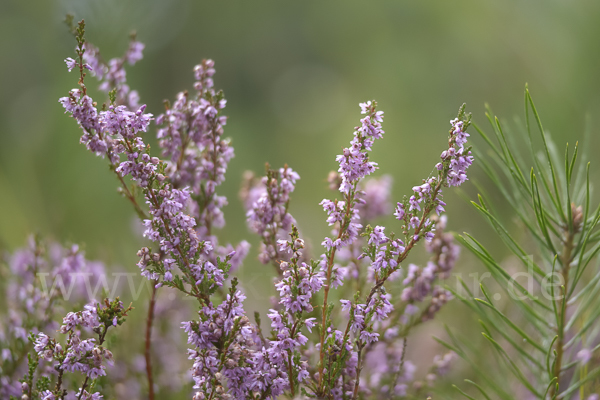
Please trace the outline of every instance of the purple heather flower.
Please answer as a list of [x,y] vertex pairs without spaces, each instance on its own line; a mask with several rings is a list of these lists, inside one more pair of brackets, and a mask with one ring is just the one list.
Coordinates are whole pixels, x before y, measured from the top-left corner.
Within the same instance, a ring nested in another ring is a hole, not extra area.
[[76,68],[78,64],[75,60],[69,57],[64,60],[67,66],[69,72],[74,68]]
[[42,400],[56,400],[56,398],[53,393],[49,390],[44,390],[44,391],[40,393],[41,399]]
[[352,188],[354,182],[374,172],[377,167],[376,163],[368,161],[367,151],[371,150],[371,146],[374,140],[381,138],[384,132],[381,128],[381,123],[383,119],[383,112],[375,110],[375,103],[367,102],[360,105],[362,113],[368,115],[360,120],[361,126],[355,128],[355,136],[351,143],[351,147],[343,149],[343,155],[338,155],[336,159],[339,164],[339,171],[341,178],[340,192],[348,194]]
[[143,58],[143,54],[142,53],[145,47],[143,43],[133,40],[129,43],[129,47],[125,56],[126,60],[130,65],[134,65],[135,63]]
[[587,364],[591,359],[593,354],[591,350],[587,348],[582,348],[576,355],[576,359],[583,365]]
[[285,239],[295,221],[291,214],[287,211],[290,194],[294,191],[296,183],[300,176],[290,168],[286,166],[278,171],[271,171],[268,177],[264,177],[259,184],[253,186],[261,189],[253,189],[260,195],[250,206],[247,212],[247,224],[252,231],[261,236],[262,240],[259,257],[264,264],[274,261],[289,260]]
[[394,215],[398,220],[402,221],[405,215],[404,204],[398,202],[395,210]]
[[372,244],[376,246],[379,246],[385,243],[389,240],[387,236],[384,233],[384,231],[385,227],[380,226],[376,226],[371,234],[369,238],[368,244],[370,245]]
[[85,390],[84,389],[82,394],[82,389],[80,388],[77,394],[77,398],[79,399],[79,398],[83,400],[99,400],[103,398],[103,396],[98,392],[91,394],[87,391]]

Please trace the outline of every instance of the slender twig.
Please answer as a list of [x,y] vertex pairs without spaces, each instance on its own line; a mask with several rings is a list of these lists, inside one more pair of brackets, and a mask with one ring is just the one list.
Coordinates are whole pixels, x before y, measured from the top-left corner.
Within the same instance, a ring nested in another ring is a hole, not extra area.
[[154,400],[154,387],[152,370],[151,357],[151,334],[154,315],[155,306],[157,289],[156,286],[157,282],[156,280],[152,282],[153,288],[149,304],[148,311],[147,321],[146,326],[145,349],[146,373],[148,381],[149,389],[149,400]]
[[403,337],[403,342],[402,353],[399,368],[393,379],[393,386],[394,388],[397,384],[398,380],[402,374],[404,366],[406,350],[407,348],[407,337]]
[[[560,304],[558,307],[558,319],[557,323],[558,337],[556,344],[556,355],[553,374],[556,379],[557,384],[560,384],[560,378],[562,370],[562,365],[565,345],[564,341],[565,333],[566,305],[568,300],[567,296],[569,284],[569,273],[570,269],[571,255],[573,248],[574,232],[570,229],[565,229],[566,237],[563,247],[563,250],[560,258],[562,262],[562,273],[564,281],[564,285],[562,285],[562,295]],[[557,392],[556,386],[553,384],[550,396],[552,399]]]
[[[109,146],[106,151],[107,157],[110,163],[111,169],[115,174],[121,184],[122,189],[125,196],[132,204],[138,216],[142,221],[150,218],[146,213],[141,207],[134,196],[129,189],[122,176],[117,172],[116,167],[112,162],[113,151],[112,146]],[[100,140],[104,140],[101,130],[96,133],[98,133]],[[81,128],[85,131],[83,127]]]
[[356,375],[354,388],[352,400],[356,400],[358,396],[358,391],[360,383],[360,376],[362,368],[362,358],[361,356],[364,345],[361,341],[358,344],[358,361],[356,369]]

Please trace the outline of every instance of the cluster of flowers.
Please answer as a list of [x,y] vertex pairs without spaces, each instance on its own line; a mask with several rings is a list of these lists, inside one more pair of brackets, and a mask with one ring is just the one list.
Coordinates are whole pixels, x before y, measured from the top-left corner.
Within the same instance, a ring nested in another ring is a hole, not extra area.
[[[348,396],[356,396],[361,389],[360,372],[362,368],[361,357],[363,352],[369,352],[380,337],[380,332],[384,333],[387,341],[397,337],[405,337],[414,324],[431,318],[451,297],[449,293],[437,286],[431,290],[431,281],[418,283],[405,289],[401,297],[402,302],[396,311],[392,303],[392,295],[385,290],[384,285],[389,278],[393,278],[411,249],[424,237],[429,249],[434,254],[431,271],[427,270],[424,275],[433,273],[434,280],[439,274],[446,278],[457,257],[457,248],[452,242],[452,236],[444,235],[445,219],[441,224],[436,236],[436,223],[439,217],[429,217],[433,210],[439,215],[444,209],[445,204],[441,198],[441,187],[454,185],[451,177],[460,172],[462,181],[466,180],[465,170],[472,162],[472,156],[464,146],[468,135],[464,131],[470,122],[462,107],[457,120],[450,121],[453,127],[450,133],[449,148],[442,156],[443,162],[438,165],[438,176],[429,178],[413,188],[414,195],[397,204],[394,214],[403,224],[404,240],[394,238],[394,234],[387,236],[383,226],[362,228],[356,208],[346,210],[336,205],[340,202],[323,201],[329,215],[328,222],[338,227],[338,242],[324,241],[325,249],[343,245],[355,245],[357,233],[361,231],[368,239],[362,253],[358,255],[355,265],[362,259],[367,260],[371,287],[363,304],[356,295],[354,301],[341,299],[342,309],[350,313],[345,333],[333,330],[328,335],[326,340],[321,340],[321,363],[333,365],[335,358],[327,360],[329,354],[336,354],[326,347],[328,343],[342,350],[336,357],[345,357],[348,361],[356,352],[358,358],[354,386],[350,380],[343,380],[333,366],[334,373],[325,366],[319,373],[319,381],[323,382],[322,376],[328,375],[328,382],[322,384],[322,391],[337,388],[338,392]],[[357,188],[356,182],[350,189],[344,182],[354,182],[370,172],[364,165],[375,165],[366,158],[358,155],[359,162],[345,156],[349,149],[344,149],[344,155],[338,157],[340,177],[330,175],[330,181],[340,181],[340,191],[348,195],[347,199],[356,203],[356,196],[350,197]],[[364,112],[370,112],[371,118],[361,120],[363,124],[355,133],[355,138],[352,143],[355,153],[362,148],[357,145],[365,131],[376,134],[368,139],[369,147],[373,139],[380,137],[382,113],[375,111],[375,105],[367,103],[361,106]],[[431,295],[430,303],[417,321],[407,318],[419,309],[413,303],[424,300]],[[329,275],[335,270],[334,251],[329,251],[323,258]],[[404,286],[412,285],[415,280],[415,267],[410,266]],[[345,350],[351,341],[349,333],[354,333],[356,348]],[[402,329],[388,321],[401,321]],[[335,337],[342,337],[342,343],[336,344]],[[324,313],[323,324],[328,323]],[[357,252],[351,248],[347,253]],[[364,197],[365,192],[356,192]],[[371,128],[368,121],[374,121]]]
[[[194,296],[207,300],[208,291],[213,291],[222,285],[226,274],[213,252],[214,246],[207,240],[210,224],[219,219],[218,205],[224,205],[223,198],[214,197],[215,186],[222,182],[226,164],[233,154],[220,137],[225,119],[219,116],[217,107],[224,108],[225,100],[212,95],[212,63],[207,61],[196,69],[197,77],[196,87],[203,96],[212,96],[210,101],[203,98],[198,107],[187,104],[190,113],[203,115],[196,118],[203,127],[197,129],[197,146],[211,147],[206,151],[212,164],[205,160],[200,172],[196,171],[190,177],[199,173],[200,178],[205,178],[204,185],[197,184],[195,189],[203,191],[203,208],[210,216],[200,214],[202,224],[198,226],[197,220],[186,212],[190,206],[192,193],[187,187],[179,189],[168,178],[167,164],[149,154],[150,150],[140,135],[147,130],[153,114],[144,113],[145,106],[141,106],[136,112],[129,111],[126,105],[114,105],[115,97],[111,95],[111,104],[106,111],[98,112],[92,99],[85,94],[83,59],[85,54],[84,27],[80,24],[77,33],[79,61],[74,62],[81,72],[80,89],[71,90],[69,97],[61,98],[60,102],[79,124],[84,133],[81,139],[91,151],[107,155],[120,179],[130,200],[135,203],[139,214],[145,215],[122,179],[128,175],[142,188],[151,218],[144,219],[145,236],[159,244],[160,252],[152,254],[147,247],[137,252],[140,257],[139,267],[147,278],[178,286],[180,281],[173,283],[173,266],[179,266],[185,282],[191,285]],[[228,259],[232,259],[236,251],[224,247],[219,253],[229,249]],[[161,142],[164,149],[169,149],[169,141],[165,139]],[[247,244],[242,244],[241,249],[247,252]],[[168,119],[176,119],[176,114],[170,114]],[[125,154],[125,159],[121,161],[120,154]],[[185,148],[181,147],[180,154],[184,154]],[[235,262],[242,262],[239,255]],[[199,285],[206,286],[200,290]]]
[[[122,302],[117,298],[112,301],[105,299],[103,303],[91,303],[85,306],[84,311],[70,312],[63,318],[63,325],[59,328],[60,333],[67,335],[66,343],[62,344],[56,339],[52,338],[41,332],[34,339],[34,350],[38,357],[34,362],[36,366],[40,359],[55,363],[53,367],[57,374],[57,382],[54,388],[50,390],[49,379],[44,380],[42,385],[34,385],[34,375],[30,373],[28,377],[22,384],[23,398],[30,398],[34,395],[38,395],[43,400],[56,400],[64,398],[69,394],[64,381],[66,381],[65,372],[80,373],[85,377],[78,391],[75,395],[78,400],[98,400],[103,397],[99,392],[91,393],[87,391],[93,386],[92,382],[99,377],[106,375],[104,363],[113,364],[113,354],[103,345],[109,328],[114,327],[123,323],[131,307],[125,308]],[[81,328],[84,328],[96,334],[96,338],[81,339]]]
[[[290,261],[281,261],[280,266],[282,272],[281,279],[275,286],[279,294],[280,299],[279,304],[283,306],[277,310],[272,308],[267,316],[271,319],[272,337],[266,342],[267,348],[263,352],[263,370],[268,371],[274,369],[278,371],[279,386],[272,392],[275,396],[289,389],[294,396],[299,390],[299,384],[309,376],[307,361],[301,361],[301,348],[308,342],[308,338],[301,333],[301,328],[306,327],[308,331],[312,332],[316,318],[306,318],[306,314],[313,312],[311,301],[314,294],[320,290],[323,284],[323,276],[314,262],[310,264],[301,261],[304,242],[300,237],[296,227],[292,225],[292,230],[289,241],[284,239],[278,240],[279,252],[287,257]],[[263,381],[266,385],[268,375],[262,373]]]
[[286,165],[278,171],[270,170],[267,164],[267,175],[257,182],[250,173],[246,178],[246,188],[241,194],[247,209],[247,223],[250,230],[259,235],[262,239],[259,251],[259,259],[263,264],[274,263],[279,273],[279,261],[288,258],[286,252],[278,252],[278,241],[286,238],[296,221],[288,211],[290,195],[294,190],[296,181],[300,179],[299,175]]
[[[359,183],[358,188],[364,201],[356,204],[359,210],[360,222],[365,227],[371,225],[376,219],[388,216],[392,210],[391,193],[392,177],[388,175],[384,175],[380,178],[370,177]],[[363,255],[363,249],[367,244],[368,240],[365,240],[365,236],[359,236],[355,242],[350,246],[341,248],[336,254],[336,262],[332,270],[332,287],[337,287],[344,277],[348,276],[353,279],[358,287],[362,287],[361,279],[372,284],[375,280],[375,271],[370,264],[365,264],[365,258]],[[330,189],[337,190],[340,184],[339,175],[336,171],[329,174]],[[387,279],[392,280],[397,278],[398,272]],[[361,274],[366,276],[361,277]]]
[[389,343],[380,342],[373,346],[372,350],[365,356],[365,365],[368,372],[363,389],[366,396],[371,396],[375,398],[403,398],[411,395],[420,398],[426,395],[426,389],[434,384],[436,380],[446,375],[457,356],[452,351],[443,355],[436,355],[433,360],[433,364],[423,380],[416,378],[415,373],[417,369],[416,365],[406,358],[405,352],[407,348],[399,341],[393,341]]
[[122,57],[110,59],[107,63],[103,61],[98,48],[89,43],[83,43],[82,64],[71,58],[64,59],[69,71],[75,68],[84,68],[90,71],[100,82],[99,89],[107,93],[116,88],[117,103],[121,104],[125,104],[131,109],[137,109],[139,106],[139,93],[135,90],[131,90],[126,81],[125,62],[130,65],[134,65],[143,58],[143,54],[144,44],[136,40],[135,35],[132,35],[127,51]]
[[[365,347],[364,363],[366,375],[359,385],[359,390],[364,396],[378,398],[393,396],[401,397],[420,394],[429,387],[414,378],[415,365],[403,355],[403,340],[413,326],[430,318],[443,305],[437,293],[446,295],[445,300],[450,300],[449,293],[437,286],[432,290],[422,294],[421,302],[426,304],[422,313],[418,314],[419,310],[418,301],[406,302],[400,297],[401,303],[397,305],[395,310],[390,310],[392,298],[390,293],[376,292],[374,297],[384,297],[381,306],[382,315],[390,309],[387,319],[367,320],[369,329],[364,329],[365,316],[370,317],[378,315],[365,313],[365,309],[372,311],[376,303],[371,299],[372,308],[368,308],[363,304],[355,304],[348,300],[341,300],[343,310],[349,311],[355,309],[349,317],[357,316],[356,322],[353,321],[347,326],[356,333],[357,338],[370,342]],[[362,198],[371,200],[360,206],[361,224],[366,226],[365,231],[354,244],[337,252],[337,260],[341,265],[335,264],[335,268],[341,271],[345,270],[359,289],[365,282],[374,285],[386,270],[395,269],[397,265],[397,258],[405,249],[401,240],[386,237],[384,226],[369,227],[376,218],[388,215],[391,211],[391,178],[384,176],[380,178],[370,178],[359,184],[359,188],[363,188]],[[432,253],[432,263],[436,264],[436,278],[445,279],[457,260],[459,247],[454,243],[452,234],[443,232],[446,226],[446,217],[433,216],[431,220],[436,223],[435,235],[431,241],[426,241],[425,246],[428,252]],[[337,398],[343,398],[343,393],[352,396],[356,371],[347,369],[333,391]],[[346,340],[346,350],[349,355],[345,365],[357,366],[357,353],[350,342]],[[330,188],[335,189],[339,188],[340,179],[338,173],[332,172],[329,176]],[[399,268],[387,277],[387,282],[395,281],[402,275]],[[335,335],[339,338],[333,348],[342,349],[342,334],[338,330]],[[410,266],[404,273],[410,276],[414,267]],[[407,289],[402,281],[401,291]],[[410,318],[416,314],[422,318]],[[341,350],[334,355],[339,358]]]
[[[103,378],[102,392],[105,398],[124,399],[140,399],[149,398],[147,379],[147,360],[144,351],[148,351],[148,356],[152,360],[153,386],[157,396],[175,397],[179,394],[191,394],[191,374],[187,351],[186,334],[181,328],[181,322],[189,320],[191,316],[196,315],[197,308],[195,303],[188,298],[177,296],[173,290],[156,290],[155,305],[153,312],[153,321],[150,334],[152,346],[145,350],[145,343],[138,339],[143,335],[139,325],[134,327],[128,323],[128,330],[123,332],[116,332],[119,336],[116,345],[111,348],[118,362],[106,368],[107,376]],[[134,302],[138,315],[144,311],[142,303]],[[127,356],[121,354],[122,346],[127,346]],[[133,334],[135,342],[131,341],[129,334]]]
[[255,334],[255,329],[249,322],[242,305],[245,297],[241,292],[236,290],[237,282],[234,278],[230,291],[225,301],[215,308],[211,303],[199,310],[199,321],[190,321],[181,323],[188,336],[188,343],[195,347],[187,352],[190,359],[194,361],[192,369],[192,375],[195,382],[194,388],[200,390],[194,395],[194,400],[210,399],[217,395],[221,398],[244,398],[253,389],[253,382],[250,378],[253,372],[249,361],[252,357]]
[[404,288],[400,299],[407,304],[403,317],[406,322],[411,316],[416,314],[418,309],[415,303],[423,302],[427,297],[432,296],[430,304],[420,318],[424,320],[432,319],[434,315],[440,308],[444,304],[452,298],[452,294],[438,285],[434,284],[437,279],[444,279],[448,277],[450,271],[454,266],[456,262],[461,248],[454,242],[452,234],[444,232],[446,225],[446,219],[443,215],[436,223],[436,233],[433,239],[425,248],[433,255],[426,267],[422,268],[414,264],[409,264],[407,275],[403,282]]
[[[365,221],[391,212],[390,202],[372,200],[389,194],[390,179],[362,182],[378,168],[369,157],[374,141],[383,137],[383,113],[374,101],[360,104],[363,116],[349,146],[337,158],[338,172],[329,176],[344,199],[321,201],[334,235],[322,241],[325,251],[317,261],[302,261],[304,244],[288,211],[289,200],[299,175],[286,166],[278,171],[268,171],[260,186],[247,188],[245,199],[250,229],[262,236],[261,261],[276,264],[280,275],[276,285],[280,300],[268,315],[271,321],[271,336],[263,336],[258,319],[256,325],[249,322],[242,305],[245,296],[238,290],[236,278],[228,282],[229,273],[240,264],[248,244],[220,246],[211,228],[224,225],[222,209],[227,199],[216,194],[234,150],[222,136],[226,118],[220,114],[225,105],[222,94],[213,91],[213,61],[205,61],[195,69],[197,95],[192,98],[185,92],[157,118],[159,142],[165,162],[153,157],[141,134],[146,131],[152,119],[143,106],[134,111],[117,101],[118,88],[111,77],[111,104],[100,112],[86,92],[83,69],[93,69],[90,63],[84,64],[85,46],[82,22],[76,31],[79,60],[68,60],[69,67],[80,70],[80,86],[60,101],[83,129],[82,140],[91,151],[108,157],[121,182],[123,191],[144,220],[145,236],[159,245],[157,253],[145,247],[139,251],[141,274],[156,282],[156,287],[168,286],[196,298],[200,304],[199,319],[182,323],[188,340],[196,400],[219,398],[274,398],[285,393],[293,397],[305,390],[313,396],[337,399],[357,398],[358,393],[370,390],[360,376],[370,352],[384,340],[386,345],[397,346],[399,338],[405,338],[414,322],[402,322],[403,312],[430,294],[432,299],[427,312],[432,315],[448,298],[429,288],[414,298],[401,296],[402,303],[394,305],[393,292],[386,289],[385,284],[397,278],[400,266],[414,246],[424,237],[433,255],[434,275],[446,275],[458,256],[455,249],[432,213],[445,211],[440,189],[445,186],[456,186],[466,180],[466,168],[474,161],[465,145],[469,120],[461,107],[457,120],[452,121],[448,150],[443,153],[437,177],[430,177],[413,188],[414,195],[397,204],[394,214],[402,224],[402,239],[385,233],[385,227],[365,225]],[[351,275],[358,288],[353,301],[341,299],[342,309],[349,313],[345,330],[335,329],[333,310],[336,306],[328,302],[329,290],[343,285],[349,269],[350,260],[354,267]],[[148,213],[141,207],[123,179],[128,175],[141,190],[148,206]],[[324,295],[319,320],[311,315],[315,307],[315,294],[321,291]],[[314,326],[319,326],[319,337],[311,349],[308,343]],[[418,273],[413,268],[404,284],[415,286]],[[395,383],[404,372],[401,363],[395,373]],[[360,292],[366,282],[366,295],[363,301]],[[316,367],[308,362],[317,356]],[[291,229],[289,242],[283,235]],[[214,296],[221,296],[221,303],[214,301]]]
[[215,70],[213,60],[205,60],[194,68],[196,94],[192,97],[187,91],[178,93],[172,105],[166,102],[166,111],[155,119],[157,124],[162,127],[156,132],[165,162],[165,172],[174,188],[189,187],[190,194],[194,201],[188,202],[189,212],[197,222],[196,230],[199,239],[211,242],[212,248],[207,254],[208,259],[215,265],[217,257],[223,257],[235,250],[237,255],[231,259],[231,267],[234,271],[241,264],[249,249],[249,242],[241,241],[235,248],[231,245],[219,246],[217,236],[213,234],[212,228],[221,228],[226,224],[222,210],[227,203],[227,198],[216,194],[217,187],[223,183],[228,164],[234,156],[234,150],[229,140],[223,138],[224,128],[228,118],[221,113],[227,104],[222,92],[215,92],[213,77]]
[[447,174],[448,186],[459,186],[467,180],[466,170],[473,163],[473,158],[469,149],[465,149],[464,145],[466,144],[469,134],[465,132],[466,127],[465,122],[458,118],[450,122],[452,126],[450,133],[451,136],[449,149],[441,153],[442,162],[437,165],[438,170],[444,170],[444,164],[449,163],[450,168]]
[[67,249],[56,243],[45,243],[32,236],[28,242],[28,246],[13,253],[7,261],[9,275],[2,286],[5,291],[3,314],[7,316],[6,325],[0,320],[0,398],[7,398],[20,395],[22,391],[17,378],[22,377],[27,368],[27,359],[26,354],[29,349],[28,337],[29,333],[36,334],[43,331],[52,331],[58,329],[58,325],[54,322],[54,317],[60,312],[66,299],[72,304],[84,303],[90,300],[89,296],[99,290],[104,278],[104,266],[101,262],[86,260],[83,253],[76,244]]
[[188,343],[195,346],[189,351],[190,359],[195,360],[192,370],[196,390],[195,399],[213,398],[215,396],[222,398],[252,398],[256,395],[260,397],[267,394],[272,397],[279,396],[289,389],[293,393],[297,393],[300,383],[308,377],[306,361],[301,361],[301,348],[309,339],[301,333],[301,328],[306,327],[310,333],[316,318],[305,318],[302,314],[312,312],[311,296],[321,288],[322,278],[315,265],[310,266],[299,262],[303,243],[294,227],[290,241],[280,240],[280,252],[291,252],[290,262],[281,261],[282,279],[276,286],[280,293],[283,309],[270,311],[268,315],[271,321],[272,335],[268,338],[264,337],[259,327],[249,323],[242,306],[245,296],[236,290],[237,280],[232,280],[232,287],[225,301],[215,309],[212,305],[205,306],[199,313],[200,322],[192,321],[184,322],[183,326],[189,337]]

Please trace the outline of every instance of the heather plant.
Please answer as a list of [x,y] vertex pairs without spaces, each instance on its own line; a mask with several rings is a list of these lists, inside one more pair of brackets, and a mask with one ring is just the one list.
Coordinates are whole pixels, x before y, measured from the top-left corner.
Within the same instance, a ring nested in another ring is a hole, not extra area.
[[[480,150],[479,161],[498,194],[497,198],[480,194],[477,202],[472,202],[474,209],[487,220],[501,241],[515,256],[509,264],[503,263],[479,240],[469,234],[459,235],[459,241],[485,265],[493,282],[481,279],[480,292],[476,293],[463,281],[452,293],[475,312],[481,326],[484,340],[495,357],[490,361],[489,351],[484,362],[474,350],[473,344],[453,329],[448,330],[450,340],[438,340],[472,365],[485,362],[485,368],[475,368],[477,379],[470,382],[472,391],[462,385],[459,390],[466,398],[531,399],[598,399],[600,370],[597,354],[600,328],[596,322],[600,312],[598,297],[600,288],[598,266],[600,207],[593,207],[591,196],[590,165],[578,161],[580,150],[577,142],[571,150],[567,144],[563,156],[545,129],[527,88],[525,94],[525,124],[518,123],[516,130],[510,131],[488,110],[487,117],[495,134],[489,135],[476,125],[476,130],[486,144],[486,150]],[[499,200],[510,205],[519,234],[515,232],[510,222],[503,218],[495,207]],[[582,155],[584,160],[588,159],[589,149],[584,145]]]
[[[177,352],[177,346],[170,347],[163,342],[177,339],[177,335],[163,335],[171,328],[156,329],[163,321],[175,319],[187,337],[187,359],[194,400],[215,399],[318,398],[338,399],[426,397],[456,358],[454,353],[436,356],[425,379],[415,379],[415,366],[406,356],[408,337],[415,326],[430,320],[454,296],[441,285],[457,262],[460,250],[447,230],[442,189],[463,184],[473,159],[467,140],[471,118],[463,105],[453,120],[439,160],[428,177],[416,182],[411,194],[391,202],[392,176],[370,177],[379,167],[369,156],[375,144],[384,137],[383,114],[374,100],[360,104],[361,118],[349,144],[336,159],[339,169],[329,174],[328,184],[338,197],[321,201],[332,235],[323,239],[317,257],[309,257],[300,225],[290,213],[291,196],[301,177],[288,164],[276,170],[267,165],[265,176],[259,179],[248,173],[240,194],[246,207],[248,229],[260,237],[259,261],[274,268],[276,296],[271,309],[250,319],[245,310],[243,284],[236,275],[250,247],[246,241],[236,244],[220,243],[218,230],[226,224],[222,208],[228,200],[218,192],[233,154],[231,142],[223,136],[226,123],[224,94],[214,89],[214,62],[205,60],[194,68],[194,92],[182,92],[156,117],[139,104],[139,95],[127,85],[125,66],[141,60],[144,46],[133,37],[125,56],[104,62],[98,49],[85,40],[85,22],[74,25],[71,17],[68,22],[77,40],[76,57],[66,59],[67,68],[78,75],[78,87],[59,100],[66,113],[74,119],[81,131],[80,141],[92,153],[105,159],[120,184],[120,192],[131,204],[144,227],[144,237],[152,244],[139,250],[139,271],[153,287],[146,309],[147,317],[144,332],[144,383],[139,392],[122,396],[156,398],[168,396],[170,386],[161,377],[163,373],[178,375],[156,352]],[[104,376],[114,355],[105,346],[107,332],[122,323],[130,310],[118,300],[88,303],[82,311],[68,312],[56,336],[33,329],[33,350],[28,368],[20,386],[22,398],[50,400],[67,398],[98,399],[104,395],[94,389],[110,390],[110,382],[123,382],[129,368],[121,364],[122,376]],[[185,318],[162,307],[164,290],[194,301],[194,316]],[[424,267],[408,263],[408,256],[421,244],[431,257]],[[88,91],[89,75],[98,79],[100,91],[108,94],[104,102],[94,101]],[[151,149],[146,138],[155,122],[159,151]],[[394,215],[395,226],[376,225],[377,218]],[[55,363],[52,369],[42,369],[44,360]]]
[[104,266],[101,262],[86,260],[83,252],[76,244],[67,249],[56,243],[47,243],[33,236],[28,241],[27,247],[17,251],[7,260],[8,275],[3,276],[5,303],[8,309],[3,313],[6,317],[0,326],[0,347],[2,354],[0,365],[1,377],[0,396],[4,398],[21,394],[21,384],[18,380],[26,371],[28,355],[34,347],[29,334],[42,335],[46,332],[56,331],[59,327],[55,319],[65,313],[65,309],[81,308],[92,300],[89,296],[98,292],[104,276]]

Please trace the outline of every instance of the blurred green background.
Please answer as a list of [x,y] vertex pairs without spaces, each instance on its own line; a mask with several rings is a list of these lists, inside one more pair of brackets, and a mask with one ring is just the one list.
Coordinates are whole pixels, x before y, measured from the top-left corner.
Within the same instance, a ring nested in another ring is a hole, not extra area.
[[[339,0],[320,1],[64,0],[0,0],[0,247],[8,251],[24,244],[27,234],[35,231],[63,242],[84,243],[88,257],[104,260],[116,270],[136,271],[136,251],[141,243],[130,205],[116,194],[117,182],[102,160],[91,155],[78,143],[79,131],[73,120],[64,115],[57,100],[76,85],[76,76],[67,72],[63,59],[73,55],[75,42],[62,21],[68,12],[87,22],[87,39],[98,46],[106,59],[124,53],[131,30],[147,45],[142,62],[127,70],[130,87],[138,90],[149,111],[159,115],[163,99],[173,99],[178,90],[191,89],[193,66],[206,57],[216,60],[216,87],[223,88],[228,101],[226,135],[232,138],[236,154],[220,192],[230,199],[225,212],[227,227],[221,232],[222,242],[248,239],[254,247],[241,274],[253,283],[247,287],[250,309],[267,307],[272,271],[256,261],[257,240],[246,229],[243,209],[237,196],[243,171],[250,169],[261,175],[266,161],[276,168],[287,163],[301,175],[290,210],[317,251],[321,238],[329,233],[319,201],[331,196],[324,178],[336,167],[335,156],[348,142],[359,117],[358,102],[375,98],[386,115],[384,141],[377,143],[371,157],[380,164],[381,172],[394,176],[394,198],[399,199],[430,172],[446,142],[448,123],[464,101],[479,125],[485,125],[484,103],[489,101],[495,113],[509,121],[523,114],[523,87],[527,81],[545,126],[559,143],[581,139],[587,113],[594,127],[600,110],[600,2],[593,0],[559,0],[361,1]],[[503,252],[482,219],[473,216],[469,203],[455,191],[447,190],[449,225],[452,230],[472,232],[498,252]],[[467,255],[459,271],[467,272],[479,269]],[[485,185],[483,173],[474,166],[471,178]],[[466,197],[477,193],[473,185],[465,185]],[[458,306],[447,312],[465,311]]]

